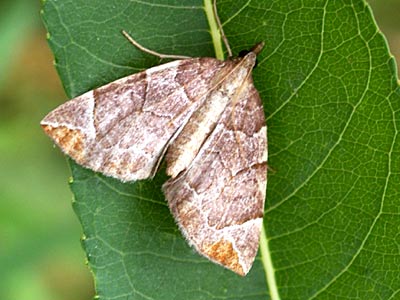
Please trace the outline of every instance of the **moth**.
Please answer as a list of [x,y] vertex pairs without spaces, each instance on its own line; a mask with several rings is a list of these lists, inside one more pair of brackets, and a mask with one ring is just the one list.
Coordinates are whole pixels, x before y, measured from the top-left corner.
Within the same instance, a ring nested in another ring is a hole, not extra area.
[[258,44],[242,57],[232,58],[223,61],[213,58],[189,58],[172,61],[120,79],[85,93],[63,104],[48,114],[41,122],[44,132],[69,156],[82,166],[126,182],[154,177],[162,160],[166,161],[166,171],[170,178],[162,188],[171,211],[181,231],[189,243],[203,256],[243,276],[250,270],[258,250],[267,180],[267,136],[264,113],[259,94],[254,86],[251,73],[263,44]]

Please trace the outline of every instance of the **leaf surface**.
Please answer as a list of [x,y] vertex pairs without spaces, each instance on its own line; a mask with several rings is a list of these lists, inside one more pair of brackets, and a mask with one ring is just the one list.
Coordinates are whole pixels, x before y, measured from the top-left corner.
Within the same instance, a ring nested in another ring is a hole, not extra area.
[[[258,67],[253,72],[256,85],[263,99],[267,120],[269,144],[269,174],[264,222],[265,228],[259,255],[250,273],[244,279],[211,263],[198,255],[188,246],[174,222],[161,192],[161,185],[166,179],[162,169],[153,181],[125,183],[96,174],[71,162],[73,180],[71,187],[75,196],[74,209],[82,224],[84,233],[83,243],[95,280],[99,299],[363,299],[394,299],[399,297],[400,282],[399,211],[400,203],[399,182],[400,151],[398,134],[400,97],[394,61],[365,1],[282,0],[278,1],[249,0],[231,1],[218,1],[220,17],[234,53],[247,49],[263,39],[267,45],[259,57]],[[134,48],[120,33],[124,28],[142,45],[162,53],[196,56],[215,56],[202,1],[155,0],[151,1],[47,0],[44,5],[43,16],[49,35],[49,43],[55,55],[56,65],[67,94],[70,98],[124,76],[159,64],[160,60]]]

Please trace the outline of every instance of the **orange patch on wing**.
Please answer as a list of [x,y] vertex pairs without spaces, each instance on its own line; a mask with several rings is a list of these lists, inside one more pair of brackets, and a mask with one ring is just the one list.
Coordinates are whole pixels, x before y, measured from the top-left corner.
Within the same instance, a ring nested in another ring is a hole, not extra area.
[[65,126],[61,126],[55,127],[48,125],[41,125],[46,134],[53,139],[58,146],[67,154],[73,158],[78,162],[83,158],[84,154],[84,145],[83,141],[85,136],[78,130],[69,129]]
[[231,242],[221,239],[221,240],[211,245],[205,249],[204,253],[212,259],[218,262],[224,266],[242,276],[246,275],[245,274],[242,267],[239,262],[239,258],[237,252],[233,248],[233,246]]

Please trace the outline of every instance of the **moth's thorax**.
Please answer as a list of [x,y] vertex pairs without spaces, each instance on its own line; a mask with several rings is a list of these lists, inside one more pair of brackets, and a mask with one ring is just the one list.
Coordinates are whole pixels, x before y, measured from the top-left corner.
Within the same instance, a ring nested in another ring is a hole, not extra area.
[[221,115],[228,105],[236,105],[236,99],[240,98],[240,94],[244,92],[243,86],[247,84],[249,79],[251,82],[251,72],[255,63],[256,55],[251,52],[242,58],[237,58],[226,62],[228,66],[231,64],[231,68],[227,69],[221,69],[222,75],[220,75],[219,80],[202,101],[205,103],[197,110],[193,114],[177,137],[169,147],[167,154],[167,174],[175,178],[181,172],[188,168],[198,153],[204,140],[213,130]]

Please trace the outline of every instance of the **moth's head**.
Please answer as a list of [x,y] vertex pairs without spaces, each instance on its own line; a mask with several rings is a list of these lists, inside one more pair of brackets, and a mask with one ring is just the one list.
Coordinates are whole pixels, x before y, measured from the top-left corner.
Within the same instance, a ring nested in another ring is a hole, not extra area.
[[257,56],[260,53],[263,48],[265,44],[264,42],[260,42],[255,45],[249,50],[243,50],[239,52],[238,57],[243,57],[247,55],[248,53],[252,52],[256,54]]
[[[249,54],[249,53],[253,53],[257,55],[260,53],[265,44],[264,42],[259,42],[261,43],[258,43],[249,50],[243,50],[239,52],[238,57],[238,58],[242,58]],[[254,68],[257,67],[258,62],[257,58],[255,62]]]

